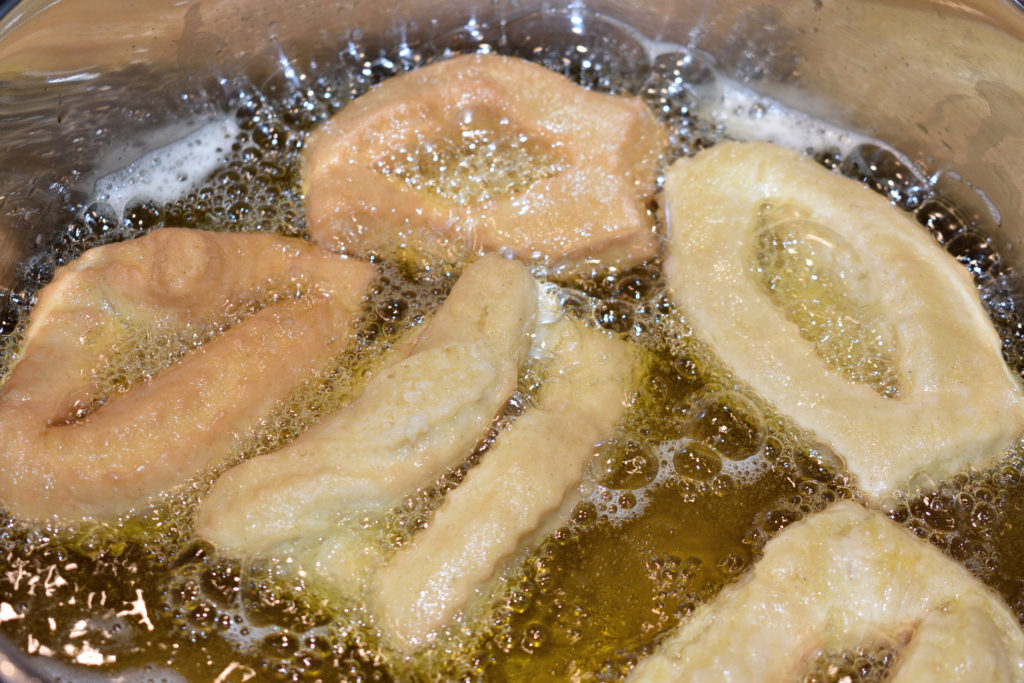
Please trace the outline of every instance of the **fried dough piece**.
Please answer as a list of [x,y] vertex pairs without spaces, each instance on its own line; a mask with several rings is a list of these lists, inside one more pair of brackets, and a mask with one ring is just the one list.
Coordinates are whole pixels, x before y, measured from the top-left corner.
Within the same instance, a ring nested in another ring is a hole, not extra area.
[[383,630],[400,649],[411,651],[421,648],[467,603],[536,529],[561,508],[569,489],[577,484],[598,443],[606,438],[624,413],[635,385],[633,352],[627,343],[564,319],[551,330],[549,351],[553,356],[538,405],[517,419],[508,431],[500,435],[481,462],[445,500],[426,529],[417,534],[378,575],[372,603]]
[[[22,354],[0,392],[0,502],[20,518],[109,518],[143,505],[155,494],[189,478],[229,451],[234,438],[250,429],[301,382],[323,366],[348,341],[350,325],[374,272],[369,264],[341,259],[299,240],[259,234],[225,234],[167,228],[135,240],[91,249],[71,264],[58,268],[53,281],[41,290],[27,326]],[[124,325],[176,332],[217,320],[255,297],[277,293],[279,298],[123,394],[102,397],[99,374],[123,341]]]
[[654,254],[653,220],[646,205],[655,192],[659,158],[668,137],[640,99],[591,92],[540,66],[519,59],[492,55],[465,55],[391,78],[350,104],[311,136],[304,166],[310,234],[315,241],[331,249],[357,255],[410,248],[453,260],[472,252],[502,249],[520,258],[553,264],[595,256],[606,262],[634,263]]
[[250,460],[224,473],[200,506],[195,532],[222,548],[241,554],[257,553],[282,542],[328,533],[344,516],[392,506],[416,487],[432,481],[446,468],[467,455],[515,389],[520,362],[526,359],[538,309],[538,287],[523,264],[491,254],[468,266],[441,307],[413,343],[400,348],[353,402],[334,412],[282,450]]
[[840,502],[789,527],[767,544],[764,554],[746,577],[722,590],[721,594],[696,610],[686,623],[633,672],[630,681],[649,683],[664,681],[769,681],[796,680],[819,655],[883,642],[901,645],[890,681],[1024,681],[1024,635],[1018,622],[999,597],[957,563],[888,518],[851,502]]
[[765,143],[723,143],[675,164],[668,170],[663,200],[671,234],[666,269],[672,295],[689,322],[735,373],[785,414],[835,447],[868,496],[877,497],[907,483],[918,471],[936,479],[994,462],[1003,447],[1024,430],[1024,394],[1001,357],[1000,343],[967,272],[912,219],[857,182],[832,173],[796,153]]

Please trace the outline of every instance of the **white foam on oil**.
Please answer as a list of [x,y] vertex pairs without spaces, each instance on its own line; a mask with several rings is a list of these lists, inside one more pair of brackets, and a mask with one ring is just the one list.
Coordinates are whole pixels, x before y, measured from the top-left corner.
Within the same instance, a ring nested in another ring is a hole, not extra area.
[[649,40],[634,32],[634,36],[645,48],[652,62],[662,55],[690,55],[694,61],[705,64],[712,70],[714,77],[710,83],[687,87],[697,100],[696,114],[718,125],[726,136],[738,140],[771,142],[803,153],[835,147],[843,156],[860,144],[872,144],[892,150],[881,141],[811,116],[764,95],[726,76],[716,67],[714,59],[708,54],[675,43]]
[[240,131],[238,125],[233,118],[225,118],[205,124],[173,142],[143,155],[122,169],[96,180],[92,202],[105,202],[113,208],[118,218],[123,218],[125,207],[143,201],[163,203],[180,198],[196,187],[223,163]]
[[742,140],[771,142],[801,152],[835,148],[844,156],[858,146],[864,144],[884,145],[879,141],[871,137],[850,131],[785,106],[735,81],[717,75],[715,92],[703,93],[700,102],[702,114],[721,126],[728,136]]

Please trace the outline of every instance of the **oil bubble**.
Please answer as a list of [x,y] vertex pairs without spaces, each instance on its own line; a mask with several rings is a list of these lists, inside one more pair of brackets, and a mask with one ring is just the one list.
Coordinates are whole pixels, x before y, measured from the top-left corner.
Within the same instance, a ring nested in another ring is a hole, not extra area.
[[660,467],[659,458],[645,446],[635,440],[615,440],[602,451],[599,480],[602,485],[612,490],[628,490],[641,488],[652,482],[657,475]]
[[720,455],[703,443],[691,441],[680,447],[673,457],[673,462],[676,472],[679,476],[698,481],[709,481],[719,474],[722,468],[722,460]]
[[760,412],[750,400],[735,392],[713,392],[704,392],[696,397],[690,414],[693,421],[691,429],[691,437],[728,459],[738,461],[745,460],[755,455],[761,450],[764,440],[763,420]]

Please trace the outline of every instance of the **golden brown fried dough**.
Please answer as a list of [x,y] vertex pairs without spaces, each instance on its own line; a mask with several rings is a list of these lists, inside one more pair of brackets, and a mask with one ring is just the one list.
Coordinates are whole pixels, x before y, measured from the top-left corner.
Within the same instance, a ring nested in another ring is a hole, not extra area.
[[680,629],[634,671],[630,681],[649,683],[665,681],[765,681],[801,680],[809,665],[821,655],[877,645],[896,646],[898,653],[889,681],[1024,681],[1024,634],[1014,615],[992,591],[961,566],[880,513],[869,511],[852,502],[840,502],[795,524],[767,544],[764,554],[748,575],[697,610]]
[[[133,241],[94,248],[75,261],[58,269],[52,282],[42,289],[27,326],[22,353],[0,394],[0,502],[15,515],[27,518],[113,517],[145,504],[155,493],[181,483],[228,453],[235,438],[251,429],[280,401],[348,342],[350,325],[374,272],[369,264],[341,259],[299,240],[260,234],[226,234],[163,228]],[[171,334],[210,325],[255,298],[273,295],[277,299],[124,393],[102,396],[100,373],[123,344],[125,328],[156,328]]]
[[417,534],[377,576],[373,607],[384,631],[398,648],[411,651],[423,647],[481,588],[543,523],[562,506],[568,491],[578,483],[599,442],[606,439],[627,408],[634,385],[634,356],[628,343],[564,319],[550,329],[546,351],[552,356],[538,405],[528,410],[501,434],[481,462],[445,500],[426,529]]
[[666,142],[666,133],[639,99],[591,92],[544,68],[519,59],[489,55],[466,55],[394,77],[354,101],[311,136],[304,164],[310,231],[314,241],[347,254],[390,253],[409,247],[453,260],[468,253],[502,249],[520,258],[554,264],[594,256],[608,263],[636,262],[654,254],[653,220],[646,206],[654,194],[659,157]]
[[1000,343],[967,272],[908,216],[859,183],[837,175],[794,152],[765,143],[723,143],[674,164],[667,173],[664,199],[670,237],[666,270],[673,297],[697,332],[735,373],[789,417],[835,447],[866,494],[875,498],[904,485],[918,472],[935,479],[994,463],[1004,447],[1024,430],[1024,393],[1002,359]]
[[417,487],[433,481],[443,470],[466,457],[515,388],[520,364],[527,355],[537,314],[538,294],[536,283],[523,264],[491,254],[466,268],[441,308],[413,342],[397,349],[354,401],[331,414],[284,449],[243,463],[223,474],[199,508],[196,533],[222,548],[236,553],[256,553],[286,541],[326,534],[349,516],[392,506]]

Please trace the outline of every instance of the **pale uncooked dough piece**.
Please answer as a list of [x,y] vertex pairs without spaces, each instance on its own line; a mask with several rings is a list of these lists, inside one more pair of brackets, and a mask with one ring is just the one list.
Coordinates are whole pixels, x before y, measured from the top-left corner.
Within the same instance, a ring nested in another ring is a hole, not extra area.
[[748,575],[699,608],[653,655],[640,664],[629,679],[634,683],[722,681],[767,682],[799,680],[810,664],[825,651],[837,653],[879,643],[903,643],[888,681],[1024,681],[1024,634],[1012,613],[996,595],[961,566],[886,517],[851,502],[841,502],[794,524],[766,545],[765,553]]
[[[40,291],[38,304],[31,312],[21,355],[0,393],[0,503],[19,518],[110,518],[145,504],[157,493],[184,481],[228,453],[235,438],[251,429],[304,380],[320,369],[349,342],[351,324],[375,271],[369,264],[341,259],[300,240],[269,235],[216,233],[166,228],[129,242],[93,248],[56,272],[54,280]],[[174,334],[216,321],[249,301],[273,295],[279,298],[123,394],[102,397],[102,370],[125,341],[125,326]]]
[[[659,159],[668,137],[641,99],[590,92],[559,75],[525,60],[493,55],[465,55],[395,76],[352,102],[311,136],[303,166],[310,233],[315,242],[345,253],[393,252],[408,247],[453,258],[472,252],[501,249],[520,258],[555,263],[595,256],[606,262],[635,262],[651,256],[655,250],[652,216],[646,206],[655,193]],[[443,165],[447,175],[436,181],[430,175]]]
[[332,413],[285,448],[238,465],[222,475],[199,508],[195,533],[226,550],[240,554],[257,553],[283,542],[326,534],[349,515],[390,507],[418,486],[427,484],[467,455],[515,389],[520,364],[527,356],[538,311],[538,286],[523,264],[491,254],[468,266],[439,310],[412,344],[403,345],[354,401]]
[[578,483],[599,442],[607,438],[628,407],[634,385],[634,356],[628,343],[565,319],[550,330],[547,349],[552,356],[537,405],[516,420],[507,432],[502,433],[482,461],[446,499],[425,530],[419,532],[378,575],[371,603],[382,628],[397,648],[411,652],[428,644],[435,634],[485,586],[506,560],[521,549],[522,542],[558,511],[571,488]]
[[[723,143],[676,163],[668,170],[663,198],[670,236],[666,269],[671,292],[686,319],[738,377],[800,425],[831,444],[843,458],[865,493],[874,498],[905,484],[918,471],[938,479],[968,468],[988,466],[1024,427],[1024,395],[1001,357],[1000,343],[967,272],[912,219],[857,182],[838,176],[796,153],[765,143]],[[894,332],[899,398],[885,398],[866,384],[851,381],[828,367],[754,277],[752,251],[761,225],[757,216],[765,203],[798,211],[801,226],[814,225],[818,235],[839,235],[831,246],[848,272],[842,274],[858,296],[874,298],[869,304]]]

